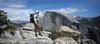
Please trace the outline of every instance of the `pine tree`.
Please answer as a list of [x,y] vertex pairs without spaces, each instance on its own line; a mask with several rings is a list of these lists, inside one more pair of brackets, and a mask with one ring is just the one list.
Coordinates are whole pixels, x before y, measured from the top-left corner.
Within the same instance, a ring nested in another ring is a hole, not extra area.
[[8,31],[12,34],[14,34],[15,30],[16,30],[16,26],[8,19],[6,14],[8,14],[2,10],[0,10],[0,26],[2,26],[5,25],[6,25],[6,27],[2,29],[1,27],[0,28],[1,29],[0,32],[1,33],[5,32],[3,31]]

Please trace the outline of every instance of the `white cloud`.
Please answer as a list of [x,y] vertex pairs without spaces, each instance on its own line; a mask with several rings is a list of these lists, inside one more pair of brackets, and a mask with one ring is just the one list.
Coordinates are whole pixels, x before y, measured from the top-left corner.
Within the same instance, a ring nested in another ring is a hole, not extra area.
[[81,9],[68,7],[69,8],[64,8],[58,9],[46,10],[48,11],[52,11],[59,12],[65,14],[69,14],[81,12],[88,11],[87,9]]
[[82,11],[89,11],[86,9],[82,9]]
[[83,9],[73,8],[69,7],[66,9],[68,13],[75,13],[80,12],[89,11],[87,9]]
[[25,3],[28,1],[25,0],[0,0],[0,6],[4,8],[5,7],[7,7],[12,8],[10,7],[15,8],[25,8],[26,7]]
[[12,20],[18,20],[29,21],[30,13],[31,13],[35,12],[31,9],[21,9],[9,8],[2,8],[0,9],[6,11],[9,19]]
[[62,9],[57,9],[45,10],[47,11],[51,11],[58,12],[63,14],[67,14],[68,13],[66,9],[64,8],[60,8]]
[[23,4],[9,4],[8,7],[13,8],[25,8],[27,6]]
[[68,13],[72,13],[79,12],[81,11],[78,9],[68,7],[67,9],[66,9]]

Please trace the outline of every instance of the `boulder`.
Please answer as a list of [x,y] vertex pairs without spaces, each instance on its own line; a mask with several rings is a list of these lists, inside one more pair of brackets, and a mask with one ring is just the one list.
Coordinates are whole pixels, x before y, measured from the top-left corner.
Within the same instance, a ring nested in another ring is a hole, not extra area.
[[22,36],[21,36],[19,31],[16,30],[14,33],[14,35],[12,34],[10,33],[12,32],[6,31],[2,34],[1,38],[8,39],[22,39]]
[[80,36],[81,33],[78,31],[73,30],[70,28],[66,26],[63,26],[59,27],[59,29],[57,31],[58,34],[59,32],[60,36],[68,36],[74,38],[77,42],[79,40]]
[[33,31],[21,30],[21,35],[23,38],[24,39],[34,39],[35,37],[35,32]]
[[73,39],[79,43],[80,43],[80,34],[82,34],[78,31],[73,30],[70,28],[66,26],[61,26],[61,28],[60,26],[58,30],[55,31],[57,32],[53,32],[50,36],[54,41],[56,38],[63,37],[67,37],[65,36],[69,37],[73,38]]
[[58,38],[54,40],[54,44],[78,44],[73,38],[69,37],[61,37],[59,38]]
[[50,37],[48,36],[53,33],[46,31],[41,31],[41,34],[46,37]]
[[[36,38],[35,33],[34,31],[21,30],[21,34],[24,39],[35,39]],[[49,35],[50,33],[51,35],[51,32],[45,31],[41,31],[42,36],[43,37],[48,37]],[[42,37],[40,35],[36,35],[40,37]]]
[[0,29],[3,29],[7,27],[7,25],[2,25],[1,27],[0,25]]
[[23,40],[18,40],[13,44],[33,44],[33,40],[31,39],[21,39]]
[[23,26],[20,32],[21,32],[21,37],[22,35],[23,39],[34,39],[35,38],[35,34],[34,30],[35,28],[33,23],[28,23],[24,25]]
[[11,34],[11,32],[7,31],[4,32],[4,35],[3,33],[1,38],[0,36],[0,44],[15,44],[16,41],[19,40],[23,39],[21,35],[20,36],[20,31],[15,30],[14,35]]
[[34,30],[35,28],[33,23],[28,23],[26,24],[22,27],[24,30]]
[[73,32],[77,34],[81,34],[80,33],[79,31],[76,31],[66,26],[61,26],[58,28],[60,29],[55,31],[60,32],[71,32],[69,33]]
[[48,35],[52,33],[45,31],[40,32],[44,35],[43,36],[39,36],[39,34],[37,38],[35,35],[35,32],[33,31],[21,30],[21,34],[19,31],[16,31],[15,35],[12,35],[8,32],[4,32],[7,34],[4,34],[3,38],[0,38],[0,43],[3,44],[53,44],[53,40],[52,39],[47,36],[50,36]]
[[17,40],[5,39],[0,39],[0,44],[15,44]]
[[46,37],[37,37],[34,39],[27,39],[19,40],[16,42],[14,43],[19,44],[53,44],[53,42],[50,38]]
[[53,44],[53,40],[47,37],[38,37],[34,39],[34,44]]

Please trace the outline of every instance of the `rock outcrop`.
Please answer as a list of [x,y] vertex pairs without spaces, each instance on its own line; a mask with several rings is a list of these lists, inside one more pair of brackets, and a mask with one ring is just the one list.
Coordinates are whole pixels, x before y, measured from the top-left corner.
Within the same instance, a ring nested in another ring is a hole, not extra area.
[[[50,36],[48,35],[52,33],[45,31],[40,32],[44,35],[43,36],[39,36],[39,34],[37,38],[35,35],[35,31],[34,30],[35,28],[33,23],[28,23],[22,27],[20,28],[15,28],[18,26],[14,27],[15,25],[13,23],[9,22],[8,21],[4,14],[3,10],[1,14],[1,10],[0,12],[0,44],[53,44],[53,43],[52,39],[47,36]],[[4,19],[5,19],[5,20],[4,21]]]
[[28,27],[27,28],[23,28],[19,31],[15,30],[17,31],[13,34],[15,35],[12,35],[8,32],[6,32],[2,35],[5,35],[1,38],[0,39],[0,43],[5,44],[53,44],[53,43],[52,39],[47,36],[50,36],[48,35],[52,33],[45,31],[43,31],[41,32],[43,36],[38,35],[38,37],[35,36],[35,32],[32,30],[34,30],[34,26],[33,28],[28,28],[31,27],[33,25],[30,26],[29,23],[25,25],[28,25],[24,27]]

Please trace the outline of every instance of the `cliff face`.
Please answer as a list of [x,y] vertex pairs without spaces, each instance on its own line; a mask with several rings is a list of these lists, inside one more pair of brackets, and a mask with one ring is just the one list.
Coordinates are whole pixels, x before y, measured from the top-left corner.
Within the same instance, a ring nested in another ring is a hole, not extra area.
[[55,27],[58,26],[62,25],[69,26],[70,26],[70,24],[74,22],[78,23],[78,21],[77,21],[70,16],[68,15],[64,15],[60,13],[50,11],[46,11],[48,12],[45,12],[45,14],[42,20],[42,24],[44,28],[45,29],[49,30],[50,28],[50,30]]
[[[79,22],[77,20],[70,16],[69,15],[62,14],[57,12],[53,12],[53,11],[47,11],[44,16],[44,18],[42,19],[42,24],[45,30],[47,30],[52,32],[52,31],[58,30],[60,26],[67,26],[67,27],[70,27],[71,29],[78,31],[82,33],[80,34],[80,41],[81,41],[81,43],[85,44],[85,43],[83,43],[85,39],[87,41],[87,39],[89,39],[88,42],[91,41],[91,40],[97,43],[97,44],[100,44],[99,42],[100,42],[100,39],[99,39],[100,37],[99,36],[100,31],[99,28],[96,27],[96,26],[92,26],[92,25],[86,25],[86,24],[83,24]],[[82,42],[83,41],[83,42]],[[91,44],[91,43],[90,44]]]

